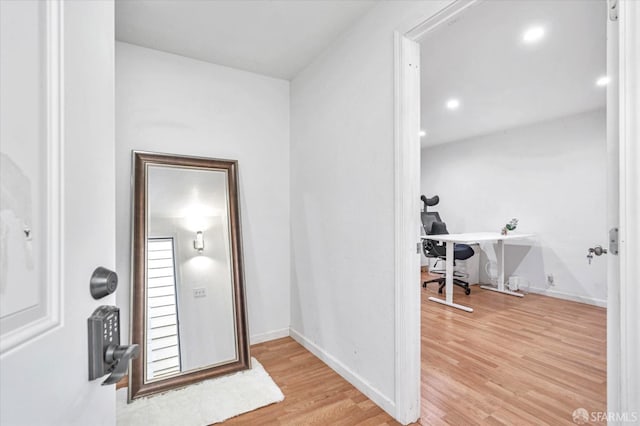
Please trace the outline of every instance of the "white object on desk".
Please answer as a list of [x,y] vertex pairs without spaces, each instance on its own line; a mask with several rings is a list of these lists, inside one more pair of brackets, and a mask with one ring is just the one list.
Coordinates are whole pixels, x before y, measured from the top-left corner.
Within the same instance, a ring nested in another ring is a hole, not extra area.
[[530,238],[534,234],[510,234],[504,235],[497,232],[477,232],[472,233],[433,235],[421,236],[422,239],[427,239],[447,243],[446,252],[446,269],[445,284],[446,296],[445,300],[434,297],[429,297],[429,300],[469,312],[473,312],[472,308],[466,306],[453,303],[453,279],[454,245],[457,243],[479,243],[485,241],[497,241],[498,245],[497,254],[497,266],[498,270],[497,287],[485,286],[481,286],[481,288],[502,293],[519,297],[523,297],[522,294],[510,291],[505,288],[504,273],[504,241],[514,239]]

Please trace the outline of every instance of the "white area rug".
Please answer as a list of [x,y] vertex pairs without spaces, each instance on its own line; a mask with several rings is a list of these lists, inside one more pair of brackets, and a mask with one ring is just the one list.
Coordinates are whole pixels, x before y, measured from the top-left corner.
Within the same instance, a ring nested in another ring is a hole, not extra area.
[[263,367],[256,359],[252,358],[252,369],[219,378],[207,380],[184,388],[153,396],[138,399],[127,405],[127,389],[117,390],[117,426],[145,426],[149,425],[160,426],[202,426],[220,422],[235,416],[284,400],[284,395]]

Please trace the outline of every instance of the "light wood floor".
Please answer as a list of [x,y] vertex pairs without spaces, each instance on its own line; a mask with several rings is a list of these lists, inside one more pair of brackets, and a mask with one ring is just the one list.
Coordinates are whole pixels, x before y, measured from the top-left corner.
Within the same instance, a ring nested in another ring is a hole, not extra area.
[[498,294],[472,286],[472,293],[468,296],[457,286],[454,292],[454,301],[475,308],[472,314],[427,301],[428,296],[437,296],[437,286],[431,283],[428,289],[423,291],[422,314],[422,425],[573,425],[572,412],[581,407],[589,411],[606,411],[606,309],[532,294],[519,298]]
[[[457,289],[454,294],[457,301],[473,306],[475,312],[471,314],[426,301],[428,296],[437,295],[435,284],[422,291],[422,425],[573,425],[571,414],[577,408],[582,407],[590,411],[606,411],[606,309],[529,294],[522,299],[481,290],[475,285],[469,297]],[[398,424],[390,417],[337,374],[290,338],[285,338],[253,346],[252,355],[261,362],[285,394],[284,401],[232,419],[228,424],[351,425]]]
[[265,407],[229,420],[225,424],[267,425],[273,424],[290,425],[383,425],[398,424],[380,408],[317,358],[289,337],[251,346],[252,354],[264,367],[281,389],[285,396],[285,401]]

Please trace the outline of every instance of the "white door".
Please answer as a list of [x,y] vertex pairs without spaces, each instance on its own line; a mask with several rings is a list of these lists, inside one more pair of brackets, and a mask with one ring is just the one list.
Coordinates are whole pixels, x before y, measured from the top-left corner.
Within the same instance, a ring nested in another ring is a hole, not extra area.
[[5,425],[86,425],[115,424],[115,392],[113,386],[101,386],[101,380],[88,382],[87,319],[98,305],[115,303],[115,294],[96,302],[89,293],[89,279],[97,265],[113,269],[115,264],[114,63],[114,21],[112,1],[14,1],[0,0],[0,154],[1,159],[0,242],[0,424]]

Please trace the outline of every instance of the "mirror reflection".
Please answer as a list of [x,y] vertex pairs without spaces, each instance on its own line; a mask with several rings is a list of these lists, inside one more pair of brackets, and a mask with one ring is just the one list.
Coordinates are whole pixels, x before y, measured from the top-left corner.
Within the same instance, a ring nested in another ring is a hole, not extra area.
[[233,277],[231,267],[231,248],[230,243],[228,181],[227,171],[153,165],[147,167],[147,212],[146,353],[146,383],[189,371],[217,365],[238,359],[234,310]]

